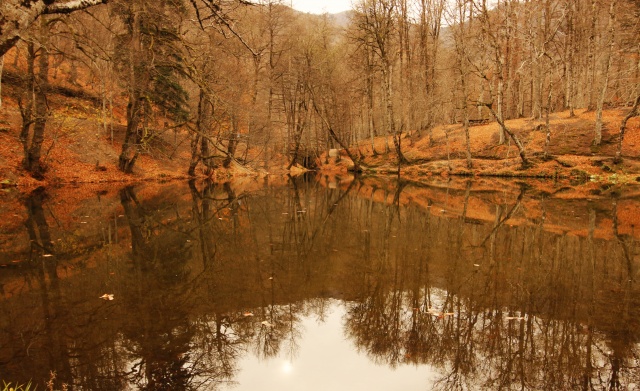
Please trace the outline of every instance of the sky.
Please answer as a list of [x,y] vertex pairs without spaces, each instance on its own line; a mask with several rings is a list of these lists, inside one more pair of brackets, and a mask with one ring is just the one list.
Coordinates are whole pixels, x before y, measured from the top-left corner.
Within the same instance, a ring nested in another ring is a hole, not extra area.
[[285,0],[285,4],[290,3],[294,9],[304,12],[319,14],[328,13],[337,13],[351,9],[351,0]]

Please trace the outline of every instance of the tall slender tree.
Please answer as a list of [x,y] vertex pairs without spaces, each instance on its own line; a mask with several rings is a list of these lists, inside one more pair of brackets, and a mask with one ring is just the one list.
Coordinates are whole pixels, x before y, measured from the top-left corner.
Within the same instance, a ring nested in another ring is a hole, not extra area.
[[119,44],[117,50],[119,54],[119,70],[127,90],[128,100],[126,115],[127,127],[118,165],[120,170],[127,173],[132,172],[138,157],[147,142],[152,139],[155,127],[154,109],[158,108],[168,117],[176,121],[185,121],[187,116],[186,105],[188,96],[180,82],[184,71],[179,37],[180,17],[187,11],[180,0],[173,1],[167,0],[151,3],[139,0],[133,0],[125,4],[121,4],[114,10],[122,19],[125,26],[125,33],[119,36]]

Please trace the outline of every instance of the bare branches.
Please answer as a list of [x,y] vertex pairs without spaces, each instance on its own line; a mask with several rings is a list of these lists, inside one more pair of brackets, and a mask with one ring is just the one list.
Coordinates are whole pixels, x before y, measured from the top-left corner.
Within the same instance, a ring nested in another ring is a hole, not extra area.
[[354,164],[354,172],[360,172],[361,168],[358,159],[350,153],[348,146],[338,137],[333,128],[323,113],[318,106],[316,101],[316,97],[312,87],[309,87],[309,91],[312,97],[312,103],[314,110],[323,123],[327,128],[328,131],[331,136],[345,151]]
[[492,106],[492,103],[476,102],[476,105],[479,106],[486,107],[499,124],[501,129],[513,140],[518,149],[520,157],[522,161],[522,166],[526,167],[530,166],[530,163],[526,156],[524,145],[521,142],[517,135],[507,127],[502,119],[495,111]]
[[3,0],[0,4],[0,56],[4,55],[7,51],[17,43],[21,36],[33,23],[40,15],[47,14],[66,14],[93,6],[107,3],[108,0],[72,0],[64,2],[55,2],[39,0],[28,2],[17,0]]
[[[231,20],[218,3],[212,0],[201,0],[204,6],[210,13],[208,16],[203,16],[199,8],[196,0],[190,0],[191,3],[195,11],[200,26],[204,31],[205,27],[203,22],[207,20],[213,19],[215,23],[223,26],[227,28],[229,32],[239,40],[246,49],[250,51],[254,58],[260,55],[257,51],[253,49],[236,28],[232,24]],[[238,0],[238,3],[242,5],[256,5],[248,1],[242,0]]]

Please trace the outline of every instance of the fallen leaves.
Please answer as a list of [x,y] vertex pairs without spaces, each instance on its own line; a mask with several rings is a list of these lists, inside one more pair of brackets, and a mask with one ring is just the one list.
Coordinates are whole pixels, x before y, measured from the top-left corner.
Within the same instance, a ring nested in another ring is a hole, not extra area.
[[114,294],[106,294],[106,293],[99,297],[100,298],[109,301],[115,300],[114,299]]

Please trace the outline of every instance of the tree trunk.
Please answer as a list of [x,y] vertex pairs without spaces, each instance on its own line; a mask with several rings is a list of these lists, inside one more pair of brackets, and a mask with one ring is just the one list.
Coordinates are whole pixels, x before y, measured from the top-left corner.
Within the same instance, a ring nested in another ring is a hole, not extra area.
[[570,118],[575,117],[575,75],[576,71],[575,56],[576,36],[575,31],[575,4],[570,1],[568,5],[568,15],[566,16],[567,22],[567,29],[568,41],[565,58],[567,59],[565,66],[566,70],[566,91],[565,104],[569,111]]
[[142,77],[136,71],[136,66],[142,53],[139,20],[139,11],[134,1],[130,5],[130,10],[133,17],[129,22],[129,27],[131,30],[131,35],[128,49],[129,61],[128,89],[129,101],[127,107],[127,127],[118,165],[119,169],[125,173],[132,173],[139,153],[139,145],[141,137],[139,129],[142,101],[141,92]]
[[389,134],[391,135],[397,156],[398,166],[409,163],[402,153],[400,141],[401,135],[397,132],[395,124],[395,117],[392,98],[393,96],[392,92],[391,71],[391,65],[387,62],[384,66],[383,72],[385,101],[386,109],[387,125],[389,130]]
[[317,105],[315,96],[313,90],[309,89],[314,110],[323,123],[326,127],[332,139],[346,152],[348,156],[352,161],[354,165],[353,172],[362,172],[359,161],[350,151],[347,145],[344,144],[338,137],[331,125],[320,110]]
[[124,142],[123,143],[118,166],[121,171],[125,173],[132,173],[139,154],[138,147],[140,140],[139,130],[138,128],[139,124],[140,98],[138,98],[137,93],[129,96],[129,102],[127,106],[127,125]]
[[234,159],[236,150],[237,149],[238,141],[237,135],[239,130],[238,125],[238,118],[234,115],[232,119],[232,124],[231,133],[228,141],[226,157],[223,162],[223,168],[229,168],[231,163]]
[[46,93],[48,83],[49,61],[49,53],[46,44],[48,33],[45,20],[41,21],[40,37],[42,44],[40,51],[38,64],[39,68],[36,78],[34,88],[34,124],[33,133],[25,160],[25,167],[35,179],[42,179],[45,169],[41,161],[41,155],[42,145],[44,141],[44,135],[48,112]]
[[543,155],[544,161],[548,159],[549,155],[548,151],[551,139],[550,124],[550,116],[552,97],[552,86],[550,82],[547,100],[545,116],[545,133],[544,156]]
[[373,59],[371,51],[367,48],[367,72],[366,79],[367,101],[367,110],[368,126],[372,149],[372,155],[377,156],[377,152],[375,149],[375,141],[376,131],[375,127],[374,114],[374,84],[373,63]]
[[29,140],[31,128],[33,121],[33,95],[35,75],[34,71],[35,55],[35,50],[34,43],[30,41],[27,46],[27,72],[25,80],[24,90],[18,102],[22,119],[22,128],[20,134],[19,139],[23,147],[23,167],[27,168],[27,161],[29,146]]
[[598,16],[598,0],[591,0],[590,12],[591,20],[589,30],[589,34],[587,50],[587,60],[588,62],[587,66],[588,110],[594,110],[595,106],[594,101],[595,89],[597,88],[596,77],[596,53],[595,42],[597,33],[596,28]]
[[290,170],[295,163],[298,157],[301,141],[302,135],[306,127],[308,109],[305,101],[303,100],[298,104],[297,117],[295,128],[294,139],[294,150],[290,162],[287,167],[287,170]]
[[640,95],[638,95],[635,100],[633,107],[625,117],[621,123],[619,133],[618,144],[616,154],[614,160],[615,163],[618,163],[622,161],[621,154],[622,156],[622,145],[624,137],[626,131],[626,127],[628,120],[639,115],[638,109],[640,102]]
[[528,160],[526,156],[526,152],[524,146],[519,139],[516,134],[511,131],[505,124],[504,122],[492,108],[491,104],[481,104],[486,107],[487,107],[493,116],[499,124],[501,128],[512,140],[517,147],[519,152],[519,155],[522,161],[523,168],[530,166],[530,162]]
[[2,107],[2,78],[4,62],[4,55],[3,55],[1,56],[0,57],[0,110]]
[[191,158],[188,170],[188,175],[192,177],[195,176],[195,171],[197,166],[201,159],[198,153],[199,146],[200,140],[200,135],[197,133],[193,133],[191,141]]
[[608,26],[609,40],[605,63],[604,79],[597,104],[596,119],[593,144],[597,146],[602,142],[602,127],[603,123],[602,118],[602,113],[610,76],[609,73],[611,67],[613,47],[615,42],[614,39],[615,26],[614,25],[615,15],[614,11],[615,11],[616,0],[613,0],[610,5]]
[[191,159],[188,171],[188,175],[195,176],[195,171],[199,162],[202,161],[205,168],[205,174],[210,175],[212,170],[211,165],[212,159],[209,155],[209,140],[205,136],[208,131],[208,115],[209,103],[206,97],[205,91],[201,88],[199,92],[199,97],[196,122],[196,130],[192,136],[191,147]]

